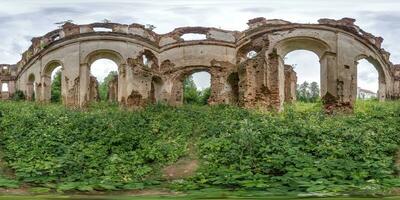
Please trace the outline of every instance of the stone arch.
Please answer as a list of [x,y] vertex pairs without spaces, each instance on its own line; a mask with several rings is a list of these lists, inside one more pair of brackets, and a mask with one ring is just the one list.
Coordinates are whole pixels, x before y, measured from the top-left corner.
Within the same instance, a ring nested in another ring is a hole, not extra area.
[[99,50],[96,50],[90,53],[85,57],[84,62],[85,63],[90,67],[90,65],[94,62],[99,59],[109,59],[113,61],[119,66],[124,63],[125,63],[123,56],[119,53],[113,50],[103,49]]
[[[329,102],[338,100],[332,100],[331,96],[336,97],[337,95],[336,76],[337,78],[336,69],[332,70],[332,68],[336,68],[336,62],[335,64],[336,56],[332,47],[326,42],[321,39],[313,37],[305,36],[298,36],[296,37],[291,37],[280,40],[276,44],[272,49],[275,51],[278,58],[279,71],[284,72],[284,63],[283,58],[289,53],[298,50],[306,50],[314,53],[318,56],[320,65],[320,88],[321,98],[324,99],[329,98]],[[284,82],[284,73],[280,73],[279,78],[280,82]],[[281,85],[281,93],[284,93],[284,89]]]
[[[374,56],[369,56],[364,54],[360,54],[354,58],[355,65],[356,67],[356,72],[357,70],[357,66],[359,61],[363,59],[367,60],[368,62],[374,66],[378,73],[378,81],[379,87],[377,96],[379,100],[379,101],[383,101],[386,99],[387,93],[387,89],[386,85],[388,80],[387,74],[385,74],[385,71],[382,65],[379,61],[379,60],[373,57]],[[357,80],[354,80],[353,86],[354,85],[356,86],[354,87],[353,87],[352,94],[354,101],[357,95]],[[357,77],[357,73],[356,75],[353,77]]]
[[48,62],[43,69],[42,74],[41,72],[42,76],[50,76],[54,69],[60,66],[63,67],[63,63],[59,60],[51,60],[53,61]]
[[183,103],[183,95],[184,91],[183,84],[184,80],[190,75],[199,72],[206,72],[210,74],[211,78],[211,84],[210,88],[211,90],[211,94],[210,99],[213,99],[215,95],[214,94],[216,89],[214,83],[213,85],[213,80],[215,77],[210,66],[187,66],[175,72],[175,74],[172,79],[172,84],[173,82],[172,89],[170,103],[170,104],[175,105],[182,105]]
[[[50,102],[51,100],[51,82],[52,84],[51,76],[53,72],[57,67],[61,66],[61,76],[63,76],[63,70],[64,66],[62,62],[59,60],[53,60],[49,62],[48,62],[43,69],[41,74],[42,78],[42,101],[46,102]],[[62,89],[63,82],[62,80],[61,83],[61,87]],[[61,96],[63,96],[63,92],[61,90]],[[63,97],[60,98],[63,99]]]
[[299,37],[293,37],[284,39],[278,42],[273,49],[277,49],[277,54],[281,56],[282,58],[286,56],[289,53],[296,50],[306,50],[314,52],[321,59],[326,53],[331,52],[331,47],[327,43],[320,39],[311,37],[306,37],[303,36]]
[[91,52],[84,58],[83,63],[83,67],[81,67],[80,74],[81,89],[84,89],[81,93],[81,105],[85,105],[91,102],[100,100],[98,88],[99,85],[97,79],[90,74],[90,68],[94,62],[100,59],[108,59],[114,62],[118,67],[117,71],[118,75],[118,80],[116,84],[118,88],[117,90],[117,94],[112,94],[118,97],[118,101],[120,98],[122,83],[121,85],[122,77],[125,73],[125,68],[126,62],[124,58],[120,53],[113,50],[105,49],[98,49],[100,50],[95,50]]
[[158,67],[158,60],[154,53],[151,51],[147,49],[145,49],[140,53],[139,58],[142,65],[143,63],[143,66],[153,69],[157,69]]
[[262,51],[263,47],[263,38],[261,37],[259,38],[257,38],[242,46],[238,49],[236,55],[237,63],[240,63],[252,57],[249,57],[249,53],[252,52],[254,52],[256,56],[257,55]]

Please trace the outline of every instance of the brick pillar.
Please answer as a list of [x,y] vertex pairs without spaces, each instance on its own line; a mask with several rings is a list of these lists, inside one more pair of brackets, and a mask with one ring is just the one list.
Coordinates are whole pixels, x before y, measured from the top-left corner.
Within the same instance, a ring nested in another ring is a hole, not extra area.
[[284,70],[285,76],[285,102],[288,103],[293,103],[296,101],[296,97],[297,79],[297,75],[292,66],[290,65],[285,65],[285,72]]

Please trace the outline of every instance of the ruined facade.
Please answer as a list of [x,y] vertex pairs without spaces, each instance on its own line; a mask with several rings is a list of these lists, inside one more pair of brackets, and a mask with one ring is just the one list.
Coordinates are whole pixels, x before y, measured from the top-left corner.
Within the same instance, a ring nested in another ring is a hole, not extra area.
[[[364,31],[357,26],[354,19],[344,18],[340,20],[320,19],[318,24],[300,24],[279,20],[267,20],[263,18],[256,18],[248,21],[249,28],[241,32],[204,27],[188,27],[178,28],[169,33],[160,35],[139,24],[96,23],[84,25],[66,23],[60,28],[41,37],[33,38],[31,47],[23,53],[22,58],[16,65],[0,65],[9,67],[0,71],[0,83],[8,83],[8,92],[1,92],[2,99],[8,99],[17,90],[23,91],[28,99],[43,102],[50,101],[51,91],[50,76],[55,67],[62,66],[62,97],[64,105],[72,107],[83,107],[96,99],[96,85],[90,76],[90,65],[99,58],[107,58],[118,64],[118,76],[110,87],[109,97],[116,100],[122,107],[135,108],[158,102],[164,102],[171,105],[181,105],[183,97],[183,80],[192,73],[202,71],[210,72],[211,78],[211,96],[208,104],[231,104],[243,107],[281,110],[283,103],[295,101],[295,89],[296,75],[293,70],[286,66],[283,58],[290,52],[301,49],[314,52],[320,58],[321,76],[321,96],[328,111],[337,108],[352,109],[357,94],[357,61],[365,58],[375,66],[379,74],[379,100],[400,98],[400,68],[389,61],[390,54],[381,48],[382,39]],[[206,39],[185,41],[182,36],[189,33],[204,34]],[[98,32],[95,28],[107,28],[109,32]],[[252,56],[247,55],[252,52]]]

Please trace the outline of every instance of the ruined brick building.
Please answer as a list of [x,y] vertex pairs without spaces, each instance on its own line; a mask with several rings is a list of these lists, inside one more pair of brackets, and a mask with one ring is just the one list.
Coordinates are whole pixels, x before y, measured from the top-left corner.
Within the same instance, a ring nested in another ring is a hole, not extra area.
[[[354,24],[355,19],[345,18],[340,20],[320,19],[318,24],[301,24],[280,20],[267,20],[263,18],[257,18],[248,21],[249,28],[241,32],[202,27],[188,27],[178,28],[169,33],[160,35],[140,24],[97,23],[82,25],[67,23],[60,28],[41,37],[33,38],[31,47],[24,52],[20,61],[14,65],[0,65],[0,83],[8,90],[1,92],[1,99],[9,99],[17,89],[23,91],[28,99],[43,102],[51,101],[51,72],[58,66],[62,66],[62,101],[68,107],[82,107],[99,97],[96,91],[97,81],[90,76],[90,66],[96,59],[105,58],[113,60],[118,66],[118,76],[111,82],[109,97],[117,101],[122,107],[135,108],[158,102],[164,102],[171,105],[181,105],[183,97],[183,80],[193,72],[206,71],[211,74],[211,96],[208,104],[233,104],[248,108],[281,109],[284,102],[295,102],[296,74],[290,66],[285,66],[283,59],[287,54],[295,50],[308,50],[314,52],[320,59],[321,96],[327,109],[342,108],[352,109],[357,95],[357,61],[365,58],[374,65],[379,74],[379,88],[378,97],[381,101],[400,97],[400,67],[389,62],[390,54],[381,47],[382,39],[364,31]],[[203,40],[185,41],[182,36],[189,33],[203,34],[207,37]],[[111,32],[95,31],[98,27],[111,29]]]

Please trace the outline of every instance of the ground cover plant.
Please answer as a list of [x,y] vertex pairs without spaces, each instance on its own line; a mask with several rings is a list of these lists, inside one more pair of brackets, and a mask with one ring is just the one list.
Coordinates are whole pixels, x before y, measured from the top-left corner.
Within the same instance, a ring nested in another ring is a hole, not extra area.
[[[220,188],[242,190],[258,190],[276,193],[301,192],[348,193],[382,192],[400,186],[395,160],[400,141],[400,102],[377,103],[373,101],[357,102],[356,111],[352,114],[330,116],[321,111],[321,105],[301,103],[286,106],[283,113],[264,112],[228,106],[197,106],[189,105],[177,108],[161,105],[150,106],[140,111],[128,112],[104,103],[95,105],[85,111],[71,110],[59,105],[45,105],[23,102],[0,102],[0,143],[5,165],[14,172],[13,178],[0,178],[0,187],[15,186],[15,184],[28,184],[36,188],[48,188],[55,191],[78,191],[137,189],[149,187],[165,187],[175,190],[195,190],[211,188]],[[185,157],[190,157],[199,160],[199,168],[192,176],[176,180],[166,180],[161,172],[164,167],[172,164]]]

